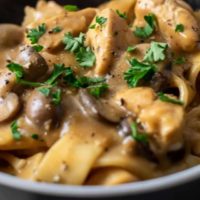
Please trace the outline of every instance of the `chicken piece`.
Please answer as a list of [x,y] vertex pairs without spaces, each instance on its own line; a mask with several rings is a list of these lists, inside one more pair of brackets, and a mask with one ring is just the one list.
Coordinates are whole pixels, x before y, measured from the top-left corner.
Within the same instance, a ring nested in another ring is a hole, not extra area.
[[[95,74],[100,75],[104,75],[108,72],[114,58],[118,57],[122,51],[126,49],[129,45],[134,44],[136,44],[138,39],[134,37],[125,20],[118,16],[116,12],[110,9],[103,9],[98,15],[98,17],[102,17],[106,18],[106,22],[105,23],[101,25],[97,24],[95,29],[91,29],[89,30],[86,36],[86,43],[93,48],[96,56],[96,61]],[[94,20],[92,24],[93,24],[97,23]]]
[[137,117],[139,122],[143,125],[145,131],[149,136],[149,141],[151,149],[156,155],[164,154],[170,151],[178,150],[182,147],[183,143],[183,135],[180,130],[181,129],[184,116],[184,111],[182,106],[160,101],[161,100],[156,100],[156,95],[154,91],[150,88],[141,87],[130,89],[119,91],[115,98],[119,101],[123,103],[123,105]]
[[[49,53],[53,52],[63,46],[62,41],[65,32],[66,33],[70,32],[74,35],[78,35],[81,32],[86,32],[88,28],[89,25],[93,19],[96,14],[96,10],[92,8],[89,8],[76,12],[70,14],[64,13],[53,18],[47,19],[45,25],[46,23],[47,30],[45,34],[40,38],[39,43],[40,45],[44,46],[47,50]],[[57,33],[53,33],[52,30],[56,27],[60,27],[61,31]],[[30,28],[33,28],[37,27],[36,24],[32,24]],[[26,38],[26,43],[30,44],[30,40]]]
[[[145,25],[144,16],[150,13],[154,13],[157,18],[159,29],[163,37],[168,43],[173,50],[177,51],[181,51],[181,50],[189,52],[193,51],[197,47],[197,43],[199,40],[199,28],[198,23],[194,16],[190,7],[185,3],[181,0],[138,0],[135,8],[136,18],[135,23],[134,21],[134,26],[138,26],[140,27]],[[184,32],[176,32],[176,26],[180,24],[184,25]]]
[[117,94],[116,99],[121,102],[122,102],[125,107],[132,112],[138,115],[141,111],[143,109],[148,106],[152,104],[156,97],[154,92],[151,88],[137,87],[139,88],[135,88],[123,90]]
[[56,16],[67,12],[63,9],[64,8],[56,3],[57,2],[51,1],[48,2],[44,1],[39,1],[37,4],[36,8],[30,7],[31,6],[26,6],[25,11],[25,17],[22,25],[25,27],[28,27],[30,24],[35,23],[38,25],[41,23],[42,23],[48,19],[54,16]]
[[170,151],[175,151],[180,149],[183,145],[183,135],[181,131],[180,130],[183,124],[184,115],[184,111],[182,106],[160,101],[161,100],[156,100],[153,104],[148,106],[142,110],[141,111],[139,115],[140,122],[143,124],[147,133],[152,139],[150,143],[151,148],[155,154],[163,154]]
[[117,11],[117,10],[121,12],[119,13],[125,14],[127,15],[127,19],[129,23],[130,22],[132,21],[134,16],[134,12],[133,12],[135,4],[136,4],[136,0],[112,0],[107,3],[103,4],[99,7],[101,10],[107,8],[113,9],[113,10]]

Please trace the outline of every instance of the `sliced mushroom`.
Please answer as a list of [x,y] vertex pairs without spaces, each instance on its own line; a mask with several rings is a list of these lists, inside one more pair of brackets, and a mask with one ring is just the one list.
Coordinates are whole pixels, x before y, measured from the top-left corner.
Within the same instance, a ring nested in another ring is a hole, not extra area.
[[18,96],[14,93],[10,93],[5,96],[6,97],[1,97],[0,100],[0,122],[2,122],[8,120],[12,118],[16,115],[19,110],[20,106],[20,104]]
[[20,27],[16,25],[12,24],[1,24],[0,27],[0,49],[3,48],[11,48],[15,46],[16,46],[21,43],[24,37],[24,32],[23,28]]
[[25,79],[29,80],[33,80],[37,79],[42,76],[47,72],[48,68],[48,66],[44,58],[31,47],[29,46],[24,46],[20,51],[19,55],[17,59],[17,62],[21,64],[24,68],[25,72]]
[[54,106],[50,97],[47,97],[36,89],[34,90],[33,90],[27,101],[27,103],[25,109],[25,113],[29,120],[31,120],[32,123],[37,126],[41,126],[51,124],[56,114],[56,108],[55,104]]
[[93,97],[89,94],[87,90],[83,89],[82,88],[79,92],[79,97],[82,104],[84,108],[88,115],[96,118],[100,118],[105,120],[109,122],[116,123],[120,122],[122,118],[123,118],[126,116],[126,112],[121,108],[117,105],[108,101],[104,100],[98,100]]
[[6,69],[1,71],[0,72],[0,96],[4,96],[13,89],[14,86],[16,82],[16,79],[15,74]]

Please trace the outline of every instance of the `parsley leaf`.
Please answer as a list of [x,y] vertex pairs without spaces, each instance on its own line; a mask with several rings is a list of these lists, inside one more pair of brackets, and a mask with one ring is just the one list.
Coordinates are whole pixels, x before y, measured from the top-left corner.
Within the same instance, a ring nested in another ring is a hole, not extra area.
[[88,87],[89,91],[90,94],[97,98],[100,98],[103,93],[107,91],[108,87],[108,84],[106,83],[102,83],[100,84],[99,84],[91,86]]
[[138,48],[135,46],[130,46],[127,48],[127,52],[132,52],[136,50]]
[[108,18],[102,17],[97,16],[96,19],[96,23],[100,25],[101,26],[106,23],[107,19]]
[[91,29],[95,29],[96,28],[96,24],[93,24],[88,27]]
[[131,87],[136,87],[139,83],[139,81],[143,79],[147,79],[155,73],[156,69],[156,68],[153,64],[147,63],[148,64],[140,62],[136,59],[132,59],[128,62],[130,63],[130,67],[124,74],[124,78],[127,82],[130,88]]
[[77,5],[65,5],[64,8],[65,10],[73,12],[74,11],[80,10],[79,9]]
[[74,36],[70,33],[66,33],[64,38],[63,41],[63,42],[66,46],[65,45],[65,50],[69,51],[75,54],[76,59],[78,63],[79,63],[81,67],[90,67],[94,66],[96,59],[95,55],[89,47],[85,47],[84,43],[85,39],[85,35],[82,33],[77,37],[72,37]]
[[81,34],[77,37],[72,37],[74,36],[70,33],[66,33],[64,37],[63,42],[66,46],[65,45],[65,50],[69,51],[73,53],[78,51],[80,47],[81,47],[84,45],[85,35],[83,33],[79,33]]
[[144,58],[144,61],[147,62],[153,63],[154,62],[163,61],[165,58],[165,52],[168,47],[168,44],[166,43],[152,42],[151,45],[152,46],[148,49]]
[[175,30],[175,32],[184,32],[185,27],[184,26],[183,24],[177,24]]
[[172,98],[168,96],[161,92],[157,94],[160,100],[162,101],[171,103],[179,105],[183,105],[185,104],[181,101],[177,99]]
[[127,19],[128,18],[126,13],[122,13],[118,10],[116,10],[116,12],[119,16],[120,17],[124,19]]
[[39,25],[38,28],[32,29],[29,30],[27,36],[30,40],[32,44],[35,44],[39,41],[40,37],[41,37],[45,34],[46,30],[46,24],[41,24],[43,25]]
[[138,142],[143,142],[141,143],[147,144],[148,142],[148,135],[144,133],[140,133],[137,129],[137,124],[136,123],[132,123],[131,126],[131,135],[134,140]]
[[180,56],[174,60],[174,64],[179,65],[186,63],[186,58],[184,56]]
[[54,67],[54,69],[48,80],[45,82],[45,84],[50,85],[52,85],[56,83],[56,81],[58,78],[60,76],[64,73],[66,69],[64,65],[65,64],[55,64]]
[[145,27],[136,27],[135,31],[134,32],[134,33],[136,36],[144,39],[150,37],[153,33],[156,27],[156,19],[154,14],[150,14],[144,17],[144,18],[146,22],[147,23]]
[[31,138],[32,136],[32,139],[37,140],[39,139],[39,135],[37,134],[32,134]]
[[22,66],[16,63],[12,62],[8,64],[7,67],[8,69],[14,73],[15,73],[17,80],[21,79],[24,75],[24,71]]
[[22,136],[19,130],[17,129],[19,129],[17,123],[16,119],[15,122],[14,120],[11,124],[11,128],[12,134],[14,140],[20,140]]
[[56,91],[52,93],[52,101],[55,105],[59,105],[61,101],[61,89],[57,89]]
[[40,87],[42,88],[38,88],[38,91],[42,93],[44,96],[48,97],[50,93],[51,89],[46,87]]
[[45,48],[43,46],[39,45],[36,45],[32,46],[35,50],[36,52],[40,52]]
[[54,28],[50,31],[48,32],[51,33],[58,33],[62,31],[62,28],[58,26]]
[[96,60],[96,58],[94,54],[90,48],[88,46],[87,48],[81,47],[77,53],[76,54],[76,59],[80,65],[80,66],[85,67],[89,67],[93,66]]

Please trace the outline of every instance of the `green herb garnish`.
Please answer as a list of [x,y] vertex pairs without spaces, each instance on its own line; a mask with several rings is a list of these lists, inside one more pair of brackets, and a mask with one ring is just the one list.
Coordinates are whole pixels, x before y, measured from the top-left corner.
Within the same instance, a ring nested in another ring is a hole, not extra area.
[[58,26],[54,28],[49,32],[52,33],[58,33],[62,31],[62,28]]
[[144,17],[144,18],[146,22],[147,23],[145,27],[136,27],[135,32],[134,30],[134,34],[138,37],[145,39],[151,36],[153,33],[156,27],[156,18],[154,14],[150,14]]
[[52,93],[52,101],[55,105],[59,105],[61,102],[61,89],[57,89],[56,91]]
[[73,12],[76,11],[80,10],[79,9],[77,5],[65,5],[64,8],[65,10]]
[[36,52],[40,52],[45,48],[43,46],[39,45],[35,45],[31,47],[34,48]]
[[149,78],[151,76],[156,72],[156,67],[152,64],[148,63],[140,62],[136,59],[132,59],[129,61],[130,67],[124,74],[124,78],[127,82],[130,88],[131,87],[136,87],[138,85],[139,81],[143,79],[145,80]]
[[78,63],[79,63],[81,67],[90,67],[94,66],[96,59],[95,55],[89,47],[85,47],[84,43],[85,39],[85,35],[82,33],[77,37],[73,37],[71,33],[67,33],[64,38],[63,41],[63,42],[66,46],[65,45],[65,50],[69,51],[75,54],[76,59]]
[[30,40],[32,44],[35,44],[39,41],[40,37],[41,37],[45,34],[46,30],[46,24],[41,24],[43,25],[39,25],[38,28],[32,29],[29,30],[27,36]]
[[19,132],[19,128],[16,120],[11,123],[11,128],[13,139],[18,141],[19,140],[20,140],[22,136],[20,130]]
[[107,19],[108,18],[102,17],[97,16],[96,19],[96,23],[100,25],[101,26],[106,23]]
[[120,17],[124,19],[127,19],[128,17],[126,13],[122,13],[118,10],[116,10],[116,12],[118,15]]
[[38,91],[42,93],[44,96],[48,97],[50,93],[51,89],[46,87],[40,87],[42,88],[38,88]]
[[138,131],[137,124],[136,123],[132,123],[131,126],[131,135],[134,140],[138,142],[140,142],[146,144],[148,143],[148,135],[145,133],[141,133]]
[[174,104],[180,105],[184,105],[185,104],[181,101],[177,99],[173,98],[170,97],[161,92],[157,94],[159,98],[161,101],[168,102]]
[[179,65],[186,63],[186,58],[184,56],[180,56],[178,57],[174,60],[174,64]]
[[97,98],[100,98],[104,92],[105,93],[108,89],[108,84],[106,83],[100,83],[102,84],[92,85],[94,86],[89,86],[88,89],[90,94]]
[[175,31],[178,32],[184,32],[185,27],[184,26],[183,24],[180,24],[176,25]]
[[15,73],[17,80],[21,79],[24,75],[24,71],[22,66],[19,64],[12,62],[8,64],[7,67],[8,69],[14,73]]
[[138,48],[135,46],[130,46],[127,48],[127,52],[132,52],[136,50]]
[[32,136],[32,139],[37,140],[39,139],[39,135],[37,134],[32,134],[31,138]]
[[168,47],[168,44],[166,43],[153,42],[152,41],[151,46],[147,51],[146,56],[145,54],[144,61],[147,62],[151,62],[149,63],[157,62],[165,60],[165,52]]

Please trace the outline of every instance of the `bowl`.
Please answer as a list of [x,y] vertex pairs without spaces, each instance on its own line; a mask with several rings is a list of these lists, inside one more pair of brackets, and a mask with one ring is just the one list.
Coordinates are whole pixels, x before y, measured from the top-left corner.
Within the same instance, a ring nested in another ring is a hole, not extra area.
[[[123,199],[128,200],[134,198],[138,200],[154,200],[163,199],[161,200],[186,199],[199,200],[200,196],[199,183],[200,185],[200,165],[168,176],[135,183],[131,183],[112,187],[92,186],[75,186],[59,185],[43,183],[38,183],[22,180],[12,176],[0,172],[0,200],[56,200],[67,200],[90,199]],[[0,0],[0,13],[1,11],[0,23],[4,23],[7,22],[20,24],[23,17],[23,9],[25,5],[33,5],[37,2],[34,0],[22,0],[18,1],[8,0]],[[103,2],[103,0],[86,0],[82,1],[78,0],[58,0],[59,3],[64,4],[75,4],[80,7],[95,6]],[[200,0],[187,0],[195,9],[200,8]]]

